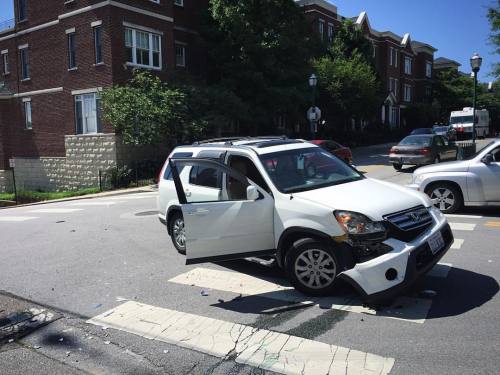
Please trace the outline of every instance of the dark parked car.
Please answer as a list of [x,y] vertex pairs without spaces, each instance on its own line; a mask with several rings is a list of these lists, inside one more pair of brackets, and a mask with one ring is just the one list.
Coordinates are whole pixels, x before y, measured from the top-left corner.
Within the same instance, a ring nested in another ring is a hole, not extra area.
[[412,135],[419,135],[430,134],[434,134],[433,129],[431,128],[416,128],[409,134]]
[[456,132],[452,127],[448,126],[434,126],[432,129],[434,133],[434,134],[443,136],[447,138],[448,138],[448,140],[452,141],[456,140]]
[[352,153],[350,148],[343,146],[335,141],[327,140],[312,140],[311,143],[317,145],[333,154],[347,163],[352,165]]
[[447,138],[437,135],[411,135],[404,138],[398,145],[391,148],[389,158],[395,169],[400,170],[403,165],[415,165],[420,166],[435,163],[446,160],[456,160],[457,156],[457,147],[449,142]]

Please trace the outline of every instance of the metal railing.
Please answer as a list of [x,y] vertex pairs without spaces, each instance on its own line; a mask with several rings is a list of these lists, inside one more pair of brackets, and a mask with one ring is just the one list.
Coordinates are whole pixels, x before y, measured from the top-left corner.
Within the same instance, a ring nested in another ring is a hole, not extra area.
[[13,29],[15,26],[15,19],[7,19],[9,20],[1,21],[0,22],[0,32],[5,31],[11,29]]
[[469,140],[465,141],[455,141],[454,143],[457,147],[457,159],[460,160],[464,160],[468,158],[476,153],[476,142],[475,144],[472,140]]

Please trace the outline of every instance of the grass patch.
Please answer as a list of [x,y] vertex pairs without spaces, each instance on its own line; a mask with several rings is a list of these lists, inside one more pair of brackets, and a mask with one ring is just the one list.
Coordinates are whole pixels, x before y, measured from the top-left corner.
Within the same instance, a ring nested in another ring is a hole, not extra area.
[[[72,191],[54,192],[23,191],[18,191],[18,203],[28,203],[42,201],[59,199],[79,196],[98,193],[100,192],[99,188],[89,188],[85,189]],[[12,194],[0,194],[0,200],[15,200],[15,196],[12,192]]]

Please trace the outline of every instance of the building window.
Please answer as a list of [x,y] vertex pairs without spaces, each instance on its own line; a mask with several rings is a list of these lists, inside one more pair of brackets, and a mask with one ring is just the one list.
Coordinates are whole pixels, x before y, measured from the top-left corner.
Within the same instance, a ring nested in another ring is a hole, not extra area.
[[333,42],[334,34],[334,25],[332,23],[328,23],[328,40],[330,43]]
[[174,0],[174,5],[181,6],[185,5],[183,4],[183,0]]
[[432,78],[432,62],[428,61],[426,61],[426,77],[428,78]]
[[91,94],[76,95],[75,98],[76,133],[77,134],[89,134],[101,132],[101,100],[99,94],[95,93],[89,93]]
[[29,52],[28,47],[23,47],[25,48],[20,49],[21,73],[22,80],[26,80],[30,78],[30,73],[29,56]]
[[102,50],[102,28],[99,26],[95,27],[94,26],[93,32],[94,30],[94,38],[95,58],[95,64],[98,64],[103,63]]
[[176,56],[176,66],[183,67],[185,67],[186,61],[186,50],[185,46],[180,44],[176,44],[175,46]]
[[391,91],[397,99],[398,87],[398,79],[394,78],[389,78],[389,91]]
[[32,112],[31,101],[29,100],[27,100],[23,102],[24,107],[25,123],[25,129],[31,130],[32,128]]
[[390,48],[390,65],[396,67],[398,66],[398,52],[395,48],[391,47]]
[[405,56],[404,65],[405,63],[404,68],[405,74],[409,74],[408,75],[412,74],[412,58],[408,56]]
[[432,86],[426,86],[425,91],[425,93],[426,97],[430,98],[432,95]]
[[324,36],[324,27],[325,23],[323,19],[319,19],[319,32],[321,40],[323,40]]
[[411,85],[404,84],[404,101],[409,102],[411,102],[412,93],[412,89]]
[[27,18],[27,13],[26,0],[18,0],[18,21],[25,21]]
[[391,107],[390,112],[390,124],[396,126],[398,122],[398,109],[395,107]]
[[4,51],[6,52],[2,52],[3,71],[3,74],[6,75],[10,73],[9,59],[8,52],[9,51]]
[[130,28],[125,28],[125,36],[126,58],[127,64],[137,66],[148,68],[161,69],[161,39],[160,35],[148,32],[146,32]]
[[75,69],[76,67],[76,45],[75,38],[76,34],[73,32],[74,33],[69,33],[67,34],[68,42],[68,68],[71,69]]

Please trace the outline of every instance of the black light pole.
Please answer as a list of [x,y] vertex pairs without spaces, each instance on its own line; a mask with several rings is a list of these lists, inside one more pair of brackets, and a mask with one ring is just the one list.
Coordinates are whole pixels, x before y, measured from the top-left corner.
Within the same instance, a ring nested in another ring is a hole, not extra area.
[[[309,85],[312,89],[312,101],[311,99],[312,104],[312,108],[315,108],[315,98],[316,94],[317,78],[315,74],[311,74],[311,75],[308,80]],[[314,124],[317,119],[310,119],[310,135],[311,139],[314,139]]]
[[474,53],[470,60],[471,67],[474,75],[474,80],[473,103],[473,127],[472,131],[473,133],[472,135],[473,143],[475,143],[476,137],[476,111],[477,89],[477,76],[480,69],[482,63],[482,59],[479,55],[478,53]]

